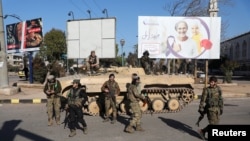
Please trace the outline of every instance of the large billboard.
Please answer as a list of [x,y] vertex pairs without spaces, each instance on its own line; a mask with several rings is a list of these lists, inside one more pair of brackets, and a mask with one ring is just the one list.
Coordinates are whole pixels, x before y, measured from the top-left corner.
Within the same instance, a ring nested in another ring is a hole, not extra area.
[[40,18],[36,18],[38,19],[35,19],[24,21],[17,23],[6,25],[6,31],[7,38],[6,36],[7,42],[7,52],[10,53],[14,53],[30,51],[34,51],[39,50],[41,44],[43,39],[42,28],[42,19]]
[[220,43],[221,21],[221,17],[172,17],[150,16],[139,16],[138,21],[138,57],[140,58],[145,50],[149,51],[151,58],[169,58],[173,59],[177,58],[202,59],[220,59]]
[[92,19],[76,20],[67,21],[67,52],[68,58],[74,59],[81,58],[87,58],[92,50],[95,51],[96,55],[100,58],[115,58],[115,38],[116,19],[114,18],[104,18],[98,19],[100,18],[96,19]]

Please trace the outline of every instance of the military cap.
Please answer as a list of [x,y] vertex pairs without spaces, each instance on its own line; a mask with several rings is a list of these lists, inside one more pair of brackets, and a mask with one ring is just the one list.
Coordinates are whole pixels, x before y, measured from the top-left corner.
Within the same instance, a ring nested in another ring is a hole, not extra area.
[[75,83],[80,84],[80,79],[74,79],[72,83]]

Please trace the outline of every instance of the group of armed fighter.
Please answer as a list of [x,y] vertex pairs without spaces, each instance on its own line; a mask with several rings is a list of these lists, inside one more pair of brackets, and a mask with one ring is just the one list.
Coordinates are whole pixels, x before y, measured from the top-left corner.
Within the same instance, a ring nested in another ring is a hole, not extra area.
[[[88,100],[87,92],[81,87],[80,79],[76,79],[72,81],[72,86],[66,95],[66,97],[62,96],[62,88],[59,80],[56,79],[54,75],[50,75],[47,77],[47,81],[44,88],[44,92],[47,96],[47,103],[48,125],[50,127],[53,123],[53,118],[55,118],[56,124],[61,125],[60,118],[61,110],[66,110],[66,117],[64,121],[68,126],[70,130],[69,138],[76,135],[76,122],[80,122],[82,125],[83,134],[87,134],[87,126],[86,122],[84,118],[83,108]],[[206,113],[210,125],[218,124],[220,119],[219,117],[223,112],[223,103],[222,92],[220,88],[217,84],[217,78],[213,76],[209,79],[210,87],[204,88],[202,94],[198,111],[201,115],[198,120],[197,126]],[[145,96],[141,87],[140,77],[136,73],[132,73],[132,82],[127,86],[127,91],[125,97],[128,102],[128,104],[130,111],[131,119],[129,123],[125,128],[125,132],[132,133],[136,130],[137,131],[145,131],[141,126],[141,119],[143,113],[139,104],[139,101],[143,101],[144,104],[149,102],[147,94]],[[104,96],[105,113],[103,122],[109,122],[110,118],[112,124],[117,123],[117,117],[116,96],[120,95],[120,89],[119,85],[115,80],[115,76],[113,73],[109,75],[109,79],[102,84],[101,91]],[[100,66],[94,64],[99,62],[97,57],[95,57],[95,52],[90,52],[94,57],[90,58],[91,62],[95,62],[89,65],[91,72],[89,73],[95,73],[95,69]],[[204,139],[208,128],[206,127],[198,131],[202,138]],[[142,66],[146,68],[143,69],[147,72],[148,63],[144,64],[142,60]],[[148,56],[147,52],[148,51],[144,52],[144,56]],[[147,58],[145,62],[150,62]],[[110,107],[113,110],[110,113]],[[143,57],[140,59],[143,60]],[[109,114],[112,113],[112,116]]]
[[[48,126],[53,125],[53,118],[55,118],[56,124],[59,125],[61,124],[60,119],[60,114],[61,110],[65,110],[67,114],[64,122],[67,122],[69,127],[70,131],[69,137],[72,137],[76,135],[76,123],[81,123],[82,125],[83,134],[87,134],[87,126],[86,122],[84,118],[83,108],[84,104],[88,101],[87,93],[81,88],[81,84],[79,79],[74,79],[72,83],[72,87],[64,98],[61,93],[61,86],[60,82],[56,79],[54,75],[49,75],[47,78],[47,82],[44,88],[44,92],[47,96],[47,106],[48,122]],[[131,110],[131,119],[129,123],[125,129],[125,132],[134,133],[134,127],[136,131],[144,131],[141,125],[142,112],[140,108],[139,101],[147,102],[145,96],[141,94],[140,77],[136,73],[132,73],[132,81],[127,88],[127,93],[126,97],[129,102],[129,106]],[[115,80],[115,76],[113,73],[109,75],[109,79],[102,84],[101,90],[105,97],[104,102],[105,100],[105,114],[103,122],[109,122],[110,118],[112,124],[116,123],[117,119],[117,115],[116,98],[120,93],[120,89],[119,85]],[[109,108],[113,109],[112,110],[112,116],[110,116]],[[53,117],[53,110],[55,113],[55,117]],[[62,103],[66,103],[65,105]]]

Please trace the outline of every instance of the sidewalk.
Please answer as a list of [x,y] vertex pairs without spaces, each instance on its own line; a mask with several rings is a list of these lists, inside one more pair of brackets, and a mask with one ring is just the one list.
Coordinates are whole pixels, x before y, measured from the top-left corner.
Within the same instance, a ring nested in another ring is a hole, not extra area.
[[[47,101],[46,96],[43,91],[43,85],[41,84],[30,84],[27,82],[18,82],[17,86],[18,85],[21,88],[21,92],[18,93],[13,95],[0,95],[0,104],[7,103],[15,104],[22,103],[35,103],[33,104],[40,103],[46,103]],[[224,99],[225,98],[235,98],[250,97],[250,91],[249,93],[250,88],[250,84],[242,84],[232,83],[230,84],[219,84],[219,86],[221,86]],[[202,93],[203,87],[204,89],[204,84],[194,84],[193,87],[194,87],[194,91],[197,96],[196,95],[195,99],[199,99]]]

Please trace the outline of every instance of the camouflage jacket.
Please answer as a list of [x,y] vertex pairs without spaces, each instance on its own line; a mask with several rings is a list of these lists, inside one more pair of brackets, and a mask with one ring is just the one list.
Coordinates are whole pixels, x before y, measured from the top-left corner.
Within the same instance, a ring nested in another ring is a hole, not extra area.
[[216,107],[222,110],[223,110],[223,100],[221,88],[218,86],[214,87],[210,87],[204,88],[202,94],[200,102],[199,109],[204,109],[212,107]]
[[140,60],[143,66],[144,65],[147,64],[145,63],[151,64],[152,62],[148,56],[142,56]]
[[118,84],[114,79],[114,81],[110,81],[108,80],[106,81],[105,81],[101,88],[101,90],[103,93],[105,89],[108,88],[110,92],[114,94],[115,95],[119,95],[120,93],[120,88]]
[[[53,97],[61,95],[61,89],[62,91],[61,84],[57,79],[54,83],[47,82],[45,85],[44,89],[43,90],[44,92],[47,96],[47,98]],[[51,95],[48,94],[47,91],[53,91],[55,92]]]
[[129,101],[134,102],[138,102],[140,99],[143,100],[145,99],[144,95],[140,95],[142,94],[138,91],[138,87],[135,85],[131,84],[128,89],[127,97]]

